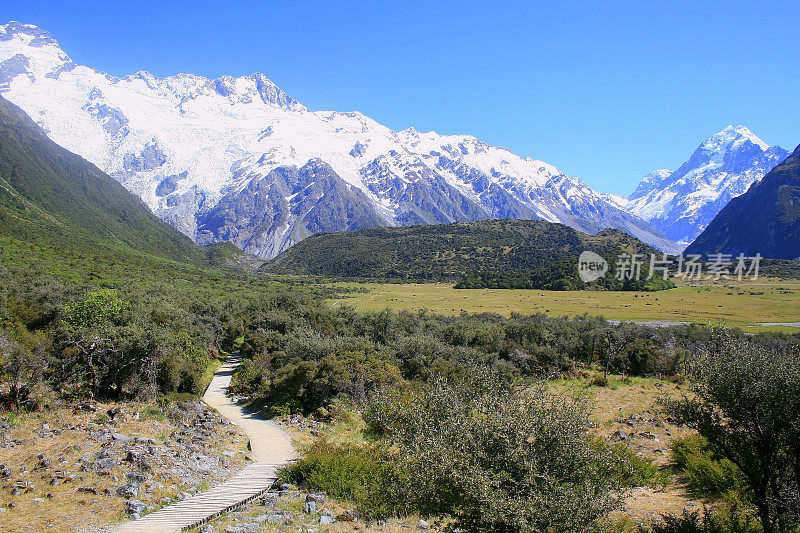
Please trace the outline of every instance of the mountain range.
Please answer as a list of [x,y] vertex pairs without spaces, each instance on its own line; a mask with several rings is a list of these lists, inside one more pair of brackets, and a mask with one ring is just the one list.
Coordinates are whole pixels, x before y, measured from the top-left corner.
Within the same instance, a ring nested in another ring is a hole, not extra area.
[[621,230],[667,253],[677,253],[693,240],[730,199],[739,195],[789,154],[782,147],[769,146],[743,126],[731,126],[708,138],[677,171],[659,170],[647,175],[627,199],[598,192],[546,162],[525,158],[467,135],[443,135],[411,129],[396,132],[357,112],[311,111],[285,93],[263,74],[212,79],[190,74],[160,77],[142,71],[119,78],[73,62],[49,33],[35,26],[13,22],[0,27],[0,94],[23,109],[56,143],[88,160],[140,198],[159,217],[199,244],[231,241],[242,250],[269,259],[312,234],[376,227],[436,224],[494,219],[530,219],[562,223],[587,234],[609,228]]
[[633,213],[649,222],[672,240],[685,245],[691,242],[704,230],[714,217],[731,199],[744,193],[752,185],[788,156],[789,152],[778,146],[769,146],[744,126],[729,126],[702,142],[689,159],[673,172],[665,169],[654,171],[643,178],[635,190],[628,198],[627,208]]
[[13,22],[0,28],[0,94],[26,111],[55,142],[90,161],[145,201],[154,213],[200,244],[227,240],[249,252],[269,259],[310,234],[382,226],[401,226],[501,218],[536,219],[562,223],[591,234],[610,227],[621,230],[665,251],[676,252],[676,246],[650,224],[624,210],[624,199],[600,193],[545,162],[519,156],[466,135],[441,135],[434,132],[394,131],[357,112],[310,111],[261,74],[213,79],[187,74],[160,78],[143,71],[120,78],[74,63],[47,32],[34,26]]
[[0,97],[0,235],[59,249],[69,247],[87,254],[98,247],[197,264],[205,263],[204,251],[185,236],[156,217],[141,200],[95,166],[53,142],[21,109]]

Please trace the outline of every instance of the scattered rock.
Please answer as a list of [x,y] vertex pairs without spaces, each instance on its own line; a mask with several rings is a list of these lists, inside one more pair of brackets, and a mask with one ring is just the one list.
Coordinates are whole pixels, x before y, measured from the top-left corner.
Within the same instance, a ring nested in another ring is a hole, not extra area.
[[311,493],[306,496],[306,501],[311,503],[311,501],[315,502],[318,508],[321,508],[325,504],[326,498],[324,494],[320,493]]
[[279,495],[275,492],[266,492],[261,498],[262,505],[269,507],[273,507],[277,506]]
[[277,511],[268,512],[266,521],[271,524],[282,525],[291,525],[294,520],[292,514],[287,511]]
[[146,481],[146,475],[140,472],[127,472],[125,475],[128,480],[143,483]]
[[117,466],[117,462],[114,458],[110,457],[101,458],[94,462],[93,469],[97,471],[109,471]]
[[611,437],[620,440],[626,440],[631,436],[625,431],[620,429],[612,433]]

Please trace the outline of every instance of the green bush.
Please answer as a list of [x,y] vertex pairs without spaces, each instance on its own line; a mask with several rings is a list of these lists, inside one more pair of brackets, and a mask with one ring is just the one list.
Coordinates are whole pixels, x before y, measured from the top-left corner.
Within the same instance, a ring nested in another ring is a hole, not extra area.
[[740,469],[729,460],[719,456],[712,449],[707,439],[701,436],[697,435],[673,440],[671,452],[673,461],[678,471],[687,477],[692,492],[701,497],[716,497],[731,492],[740,497],[746,497],[746,485]]
[[370,518],[379,518],[405,514],[409,511],[407,489],[396,458],[387,452],[386,448],[376,445],[366,446],[336,445],[323,441],[318,441],[311,446],[300,460],[283,468],[278,474],[282,481],[304,486],[309,491],[322,491],[332,497],[354,503],[359,513]]
[[622,487],[639,487],[643,486],[662,487],[669,483],[671,476],[667,470],[661,469],[651,460],[637,454],[624,444],[609,444],[598,438],[593,441],[599,449],[604,450],[610,453],[609,472]]
[[75,328],[88,328],[109,323],[118,324],[125,320],[132,307],[130,302],[120,299],[116,290],[108,289],[88,293],[83,299],[68,303],[63,310],[63,320]]
[[719,506],[713,509],[705,509],[703,513],[684,510],[682,516],[663,516],[661,521],[652,525],[650,529],[640,528],[640,533],[760,533],[762,530],[756,519],[748,513],[741,510],[736,504]]
[[[757,342],[753,339],[743,339],[727,334],[715,339],[714,351],[700,360],[695,371],[697,382],[694,396],[664,403],[679,422],[695,429],[707,440],[716,457],[724,457],[736,465],[741,472],[765,532],[797,530],[800,526],[800,401],[800,355],[796,348]],[[697,466],[697,475],[710,486],[719,483],[729,483],[724,477],[720,478],[716,463],[700,460]]]
[[520,388],[491,374],[479,373],[470,382],[452,383],[438,381],[411,389],[386,391],[376,396],[363,415],[372,433],[395,445],[403,468],[414,491],[412,496],[415,509],[423,514],[453,516],[455,526],[470,531],[501,532],[544,531],[583,531],[620,504],[610,496],[624,487],[619,477],[608,472],[621,471],[616,463],[619,457],[587,436],[588,411],[584,401],[550,394],[539,388]]

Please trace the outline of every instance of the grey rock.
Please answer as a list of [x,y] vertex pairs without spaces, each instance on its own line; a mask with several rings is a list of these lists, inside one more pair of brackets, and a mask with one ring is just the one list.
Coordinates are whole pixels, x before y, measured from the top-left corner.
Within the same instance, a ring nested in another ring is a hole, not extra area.
[[274,507],[277,505],[279,497],[278,493],[274,492],[266,492],[261,498],[262,505],[269,507]]
[[625,431],[620,429],[612,433],[612,438],[614,438],[620,440],[626,440],[631,436]]
[[311,493],[306,496],[306,501],[308,502],[312,501],[316,503],[318,508],[322,507],[326,503],[326,498],[324,494],[320,493]]
[[141,515],[147,508],[146,504],[138,500],[128,500],[125,504],[126,511],[130,514],[135,514]]
[[113,433],[112,432],[111,437],[113,440],[118,442],[124,444],[132,443],[134,440],[133,438],[119,433]]
[[147,477],[144,473],[138,472],[128,472],[124,475],[128,480],[137,482],[142,483],[146,481]]
[[139,494],[139,484],[136,482],[131,482],[116,489],[116,494],[122,497],[129,498],[136,498]]
[[107,457],[96,460],[93,465],[93,469],[99,471],[107,471],[112,469],[117,466],[117,462],[114,458],[110,457]]

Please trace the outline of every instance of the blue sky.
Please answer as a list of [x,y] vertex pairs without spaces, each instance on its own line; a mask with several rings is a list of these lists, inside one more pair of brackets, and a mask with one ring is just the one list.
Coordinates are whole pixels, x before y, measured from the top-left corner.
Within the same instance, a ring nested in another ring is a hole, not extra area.
[[162,76],[186,71],[211,77],[262,72],[310,109],[357,110],[396,130],[411,127],[424,131],[471,134],[491,144],[555,164],[568,175],[579,176],[596,189],[627,196],[641,176],[656,168],[677,168],[704,138],[732,123],[746,125],[768,143],[793,149],[800,141],[800,2],[715,2],[693,1],[667,2],[410,2],[287,2],[114,2],[51,2],[4,0],[0,6],[0,20],[32,23],[49,30],[74,61],[117,75],[146,70]]

